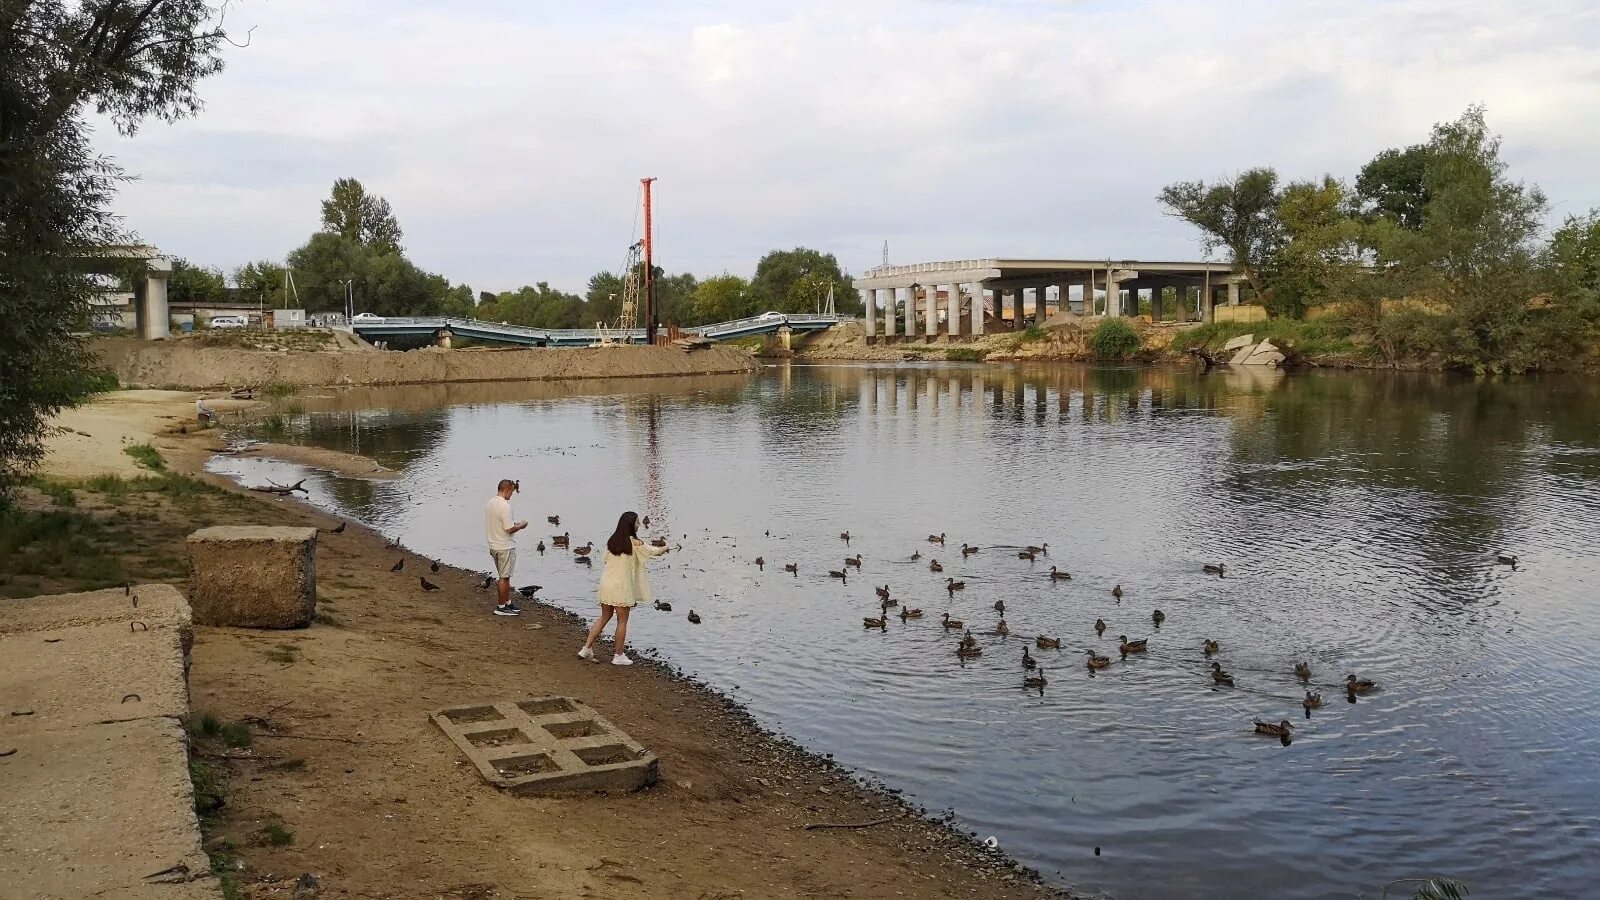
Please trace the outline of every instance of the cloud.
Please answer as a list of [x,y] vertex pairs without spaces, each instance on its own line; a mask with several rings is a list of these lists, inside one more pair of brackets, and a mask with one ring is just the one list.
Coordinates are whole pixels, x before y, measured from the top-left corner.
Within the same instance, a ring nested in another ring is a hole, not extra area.
[[1516,175],[1544,185],[1561,213],[1600,205],[1586,162],[1600,150],[1600,67],[1590,50],[1600,38],[1600,14],[1589,1],[1551,0],[1537,5],[1471,0],[1157,3],[883,0],[770,3],[553,4],[485,3],[276,0],[236,7],[235,21],[257,26],[249,49],[229,50],[229,69],[202,86],[207,111],[177,126],[150,125],[130,141],[102,129],[102,146],[142,179],[122,194],[117,209],[140,234],[170,252],[227,268],[255,257],[280,258],[316,226],[317,204],[335,177],[355,176],[392,201],[418,263],[484,290],[543,280],[573,290],[597,269],[617,267],[635,234],[637,178],[659,176],[658,256],[671,271],[748,273],[766,249],[804,244],[833,252],[855,271],[876,263],[884,239],[897,262],[989,255],[1192,257],[1194,237],[1153,202],[1162,184],[1270,164],[1287,176],[1349,175],[1380,148],[1422,141],[1429,127],[1483,101]]

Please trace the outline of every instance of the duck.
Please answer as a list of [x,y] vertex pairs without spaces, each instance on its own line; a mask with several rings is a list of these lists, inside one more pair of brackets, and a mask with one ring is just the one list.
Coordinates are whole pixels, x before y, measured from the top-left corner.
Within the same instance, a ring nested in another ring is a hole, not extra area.
[[942,545],[945,543],[945,536],[944,532],[937,535],[929,535],[927,539],[930,543],[934,543]]
[[1302,702],[1303,708],[1308,711],[1319,708],[1323,705],[1323,699],[1320,692],[1314,692],[1307,690]]
[[952,618],[948,612],[943,614],[942,624],[944,628],[952,630],[964,629],[964,621]]
[[1346,681],[1346,688],[1348,693],[1355,694],[1366,693],[1376,689],[1377,685],[1374,681],[1363,679],[1359,679],[1353,674],[1348,674]]
[[754,563],[758,566],[758,570],[764,571],[764,567],[765,563],[764,557],[759,556],[755,558]]
[[1036,660],[1032,656],[1026,646],[1024,646],[1022,656],[1022,666],[1026,669],[1034,669],[1037,664]]
[[956,655],[962,659],[968,659],[982,656],[982,647],[961,645],[956,648]]
[[1119,650],[1124,654],[1146,652],[1148,639],[1141,639],[1130,641],[1126,635],[1119,635]]
[[797,575],[798,571],[797,564],[791,563],[789,564],[785,564],[783,568],[785,572]]
[[1025,550],[1017,553],[1017,558],[1033,562],[1036,558],[1036,554],[1030,551]]
[[1152,620],[1156,628],[1159,628],[1166,618],[1164,613],[1158,609],[1152,613]]
[[1107,627],[1102,618],[1097,618],[1094,624],[1094,630],[1096,630],[1098,636],[1103,636],[1103,635]]
[[964,581],[957,581],[952,578],[947,578],[947,591],[951,593],[964,590],[966,586]]
[[977,646],[977,640],[968,628],[965,632],[961,640],[962,646],[971,647]]
[[1301,661],[1294,664],[1294,674],[1303,680],[1309,680],[1313,674],[1308,662]]
[[1112,595],[1119,600],[1123,597],[1123,591],[1119,583],[1112,589]]
[[891,608],[900,606],[898,600],[892,599],[880,599],[880,603],[884,609]]
[[851,539],[850,532],[846,531],[841,533],[839,537],[843,541],[848,545]]
[[547,548],[542,538],[536,545],[535,549],[541,556],[545,553]]
[[1235,682],[1233,677],[1222,669],[1219,663],[1212,663],[1212,676],[1215,683],[1220,685],[1233,686]]
[[1034,546],[1030,545],[1026,549],[1028,552],[1040,555],[1048,556],[1048,543],[1044,543],[1039,546]]
[[963,543],[961,550],[963,558],[976,554],[980,552],[980,548]]
[[701,624],[701,618],[694,610],[690,610],[687,616],[688,621],[693,624]]
[[656,611],[667,612],[672,612],[672,605],[668,602],[657,600],[653,604]]
[[1518,556],[1510,554],[1501,553],[1496,556],[1497,564],[1506,565],[1516,569],[1519,561]]
[[1010,634],[1008,624],[1004,618],[1001,618],[998,622],[995,631],[996,634],[1002,636],[1006,636]]
[[560,535],[552,536],[551,541],[553,547],[562,548],[570,546],[570,532]]
[[547,516],[547,523],[553,526],[560,527],[560,519],[559,515],[553,515],[551,516]]
[[847,580],[847,576],[846,572],[837,570],[830,570],[829,573],[830,577],[843,580]]
[[1044,669],[1040,668],[1036,674],[1025,676],[1023,682],[1024,688],[1035,689],[1042,689],[1048,684]]
[[890,599],[890,590],[887,584],[880,588],[875,587],[875,591],[880,600],[886,601]]
[[930,572],[938,573],[942,573],[944,570],[942,566],[937,559],[932,559],[929,565]]
[[1040,649],[1060,649],[1061,642],[1059,638],[1053,638],[1042,635],[1038,635],[1035,640],[1036,646]]
[[1004,600],[1000,599],[993,604],[993,609],[998,612],[1003,616],[1005,612],[1006,608]]
[[1204,573],[1217,575],[1219,578],[1224,577],[1225,569],[1225,564],[1204,564],[1203,569]]
[[1256,733],[1283,738],[1292,736],[1293,725],[1289,721],[1284,720],[1276,724],[1254,720],[1254,729]]
[[912,561],[916,561],[921,560],[922,556],[919,551],[914,551],[910,558]]
[[1216,640],[1206,639],[1203,642],[1203,653],[1208,657],[1220,651],[1220,645]]
[[1109,668],[1111,661],[1108,657],[1099,655],[1090,649],[1086,649],[1087,659],[1087,667],[1092,670]]
[[1070,580],[1072,576],[1067,572],[1059,570],[1056,566],[1052,565],[1049,576],[1052,581],[1057,581]]
[[866,628],[886,629],[888,618],[886,612],[875,618],[867,617],[863,618],[863,626]]
[[853,557],[846,557],[844,563],[847,567],[852,566],[859,570],[862,566],[862,556],[859,554]]
[[573,548],[572,552],[579,556],[588,556],[593,550],[593,545],[591,540],[581,547]]
[[900,617],[903,621],[911,619],[918,619],[923,618],[924,614],[920,608],[901,607]]
[[641,524],[645,527],[650,527],[651,519],[649,515],[644,515],[641,520]]

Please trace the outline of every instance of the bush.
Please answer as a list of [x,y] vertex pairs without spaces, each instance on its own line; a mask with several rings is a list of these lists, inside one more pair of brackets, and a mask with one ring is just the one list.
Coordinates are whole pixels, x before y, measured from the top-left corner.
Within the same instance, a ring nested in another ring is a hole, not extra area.
[[987,351],[971,348],[952,348],[945,351],[946,359],[950,361],[973,362],[982,362],[986,357]]
[[151,444],[135,444],[123,447],[123,452],[134,459],[142,467],[159,472],[165,470],[165,463],[157,450]]
[[1130,356],[1140,348],[1141,342],[1139,335],[1125,318],[1105,318],[1096,328],[1089,339],[1090,347],[1099,359],[1121,359]]

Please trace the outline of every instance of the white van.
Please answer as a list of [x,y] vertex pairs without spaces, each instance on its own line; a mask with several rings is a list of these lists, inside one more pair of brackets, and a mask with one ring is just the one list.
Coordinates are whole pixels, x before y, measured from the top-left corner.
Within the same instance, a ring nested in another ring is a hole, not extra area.
[[238,328],[244,328],[248,326],[248,320],[246,316],[228,315],[222,316],[214,316],[209,321],[209,328],[215,329]]

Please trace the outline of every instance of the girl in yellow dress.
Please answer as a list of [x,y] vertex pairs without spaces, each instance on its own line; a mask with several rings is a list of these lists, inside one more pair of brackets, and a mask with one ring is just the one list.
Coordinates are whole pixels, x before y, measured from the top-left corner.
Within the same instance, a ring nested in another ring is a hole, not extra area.
[[667,548],[650,546],[637,537],[639,515],[630,511],[622,514],[614,534],[607,540],[603,571],[598,588],[598,599],[602,612],[589,631],[586,642],[578,654],[581,659],[594,658],[593,646],[614,614],[617,620],[614,638],[613,665],[624,666],[632,665],[633,661],[626,653],[627,628],[631,609],[640,602],[651,602],[652,597],[645,569],[645,560],[668,553]]

